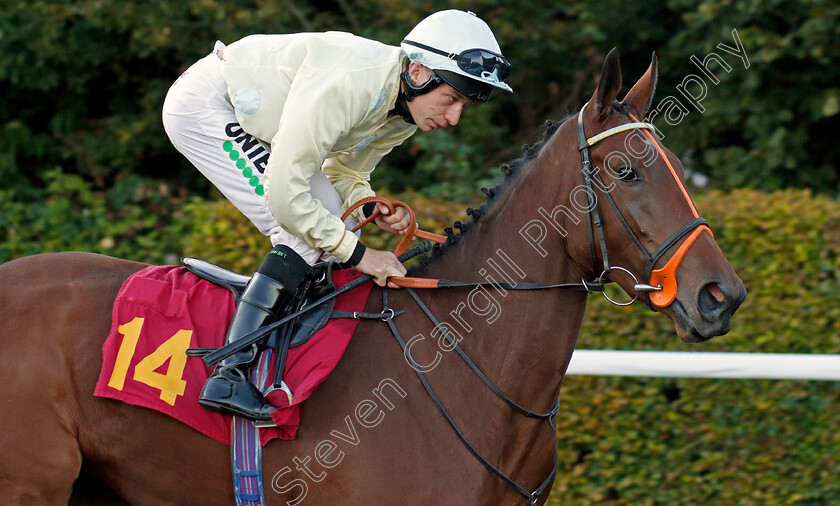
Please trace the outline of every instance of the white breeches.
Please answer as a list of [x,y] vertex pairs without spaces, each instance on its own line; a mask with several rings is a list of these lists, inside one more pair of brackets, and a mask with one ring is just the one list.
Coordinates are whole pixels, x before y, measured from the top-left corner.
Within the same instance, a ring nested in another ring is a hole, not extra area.
[[[270,152],[268,145],[244,132],[238,122],[232,105],[227,96],[227,86],[220,72],[220,59],[215,54],[225,46],[217,41],[214,51],[188,68],[169,89],[163,107],[163,122],[164,128],[173,145],[240,211],[254,224],[261,233],[269,237],[272,245],[286,245],[295,250],[307,263],[312,264],[319,260],[325,252],[313,248],[281,227],[268,208],[262,185],[263,174]],[[320,170],[310,181],[310,194],[332,213],[338,216],[342,214],[342,198]],[[349,219],[344,222],[348,229],[356,225],[355,221]],[[279,175],[274,175],[273,184],[280,184]],[[330,254],[323,259],[333,259]]]

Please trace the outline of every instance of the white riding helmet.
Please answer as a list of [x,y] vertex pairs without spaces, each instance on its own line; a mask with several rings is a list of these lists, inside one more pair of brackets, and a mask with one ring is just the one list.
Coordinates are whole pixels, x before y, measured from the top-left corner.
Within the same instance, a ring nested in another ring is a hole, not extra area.
[[473,13],[453,9],[434,13],[417,24],[401,43],[401,47],[411,61],[415,61],[434,71],[442,80],[471,99],[483,102],[487,100],[494,87],[513,92],[512,88],[503,81],[510,75],[510,65],[501,54],[501,50],[489,26]]

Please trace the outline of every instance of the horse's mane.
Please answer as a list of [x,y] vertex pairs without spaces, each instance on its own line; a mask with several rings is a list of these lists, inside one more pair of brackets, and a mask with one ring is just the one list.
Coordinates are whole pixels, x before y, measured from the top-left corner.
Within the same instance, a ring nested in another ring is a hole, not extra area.
[[[479,208],[475,209],[471,207],[466,209],[466,213],[471,219],[466,222],[457,221],[444,229],[448,240],[443,244],[435,244],[432,248],[431,253],[420,258],[420,268],[428,265],[436,258],[444,255],[451,246],[460,242],[463,238],[481,217],[489,212],[497,201],[495,197],[503,192],[510,184],[515,175],[530,163],[540,152],[547,142],[559,128],[571,115],[567,115],[558,122],[546,121],[542,135],[534,145],[523,144],[522,156],[509,163],[501,165],[500,170],[504,175],[502,181],[492,188],[480,188],[486,199]],[[417,267],[412,267],[411,272],[415,271]]]

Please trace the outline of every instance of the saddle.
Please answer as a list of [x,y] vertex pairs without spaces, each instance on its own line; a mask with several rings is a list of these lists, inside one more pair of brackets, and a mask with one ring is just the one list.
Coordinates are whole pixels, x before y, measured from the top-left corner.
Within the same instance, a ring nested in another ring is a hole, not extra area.
[[[207,261],[195,258],[187,257],[182,259],[182,263],[189,271],[206,280],[231,291],[238,304],[250,277],[229,270]],[[335,291],[336,287],[332,280],[331,272],[335,264],[331,262],[322,262],[312,266],[296,296],[293,308],[297,310],[307,306]],[[293,321],[291,327],[291,335],[288,346],[290,348],[304,344],[326,325],[331,316],[340,318],[343,314],[332,315],[336,299],[331,299],[304,313]],[[268,347],[275,349],[279,346],[279,333],[274,331],[267,343]]]

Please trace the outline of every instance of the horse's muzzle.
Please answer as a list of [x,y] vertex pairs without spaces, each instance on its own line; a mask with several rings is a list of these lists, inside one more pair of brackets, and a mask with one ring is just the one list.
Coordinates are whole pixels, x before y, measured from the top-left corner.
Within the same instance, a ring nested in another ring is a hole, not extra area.
[[669,308],[672,312],[671,317],[674,321],[677,333],[683,341],[691,343],[704,342],[714,337],[727,334],[731,328],[731,321],[734,314],[746,298],[746,289],[739,279],[735,286],[724,283],[708,282],[697,292],[696,304],[686,307],[678,298]]

